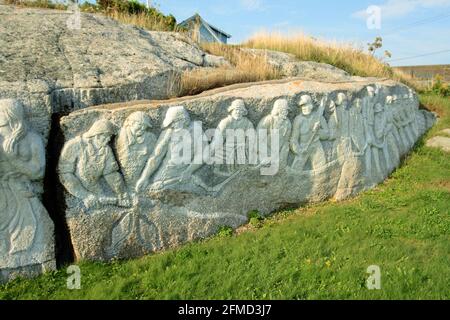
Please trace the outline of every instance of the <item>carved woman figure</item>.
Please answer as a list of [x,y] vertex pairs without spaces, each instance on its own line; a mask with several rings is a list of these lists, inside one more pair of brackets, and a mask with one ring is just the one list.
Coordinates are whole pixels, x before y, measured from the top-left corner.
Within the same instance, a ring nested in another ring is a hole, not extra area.
[[53,255],[53,225],[38,197],[31,182],[43,179],[45,170],[45,151],[42,138],[36,133],[29,129],[25,120],[23,106],[16,100],[9,99],[0,101],[0,269],[17,267],[46,262],[55,258],[47,255]]
[[136,184],[142,173],[147,161],[151,155],[156,143],[156,136],[148,130],[152,127],[149,116],[143,112],[139,111],[133,113],[125,120],[124,124],[119,133],[116,142],[117,157],[124,176],[125,182],[130,190],[134,191]]

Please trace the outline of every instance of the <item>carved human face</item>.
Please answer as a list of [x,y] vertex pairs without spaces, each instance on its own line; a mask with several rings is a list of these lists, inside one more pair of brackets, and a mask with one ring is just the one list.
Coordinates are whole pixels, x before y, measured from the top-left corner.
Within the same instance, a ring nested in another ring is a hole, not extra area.
[[346,95],[341,93],[342,94],[338,94],[336,104],[338,106],[346,106],[347,102],[347,97]]
[[361,99],[357,99],[355,102],[355,108],[357,112],[357,113],[361,113],[362,111],[362,103]]
[[301,107],[302,109],[302,111],[303,115],[307,115],[306,116],[311,114],[313,110],[313,105],[310,103],[308,103],[306,104]]
[[99,147],[103,147],[107,146],[111,139],[111,136],[106,134],[100,134],[94,137],[94,143]]
[[140,137],[145,133],[146,127],[142,122],[134,121],[130,124],[130,130],[133,135],[137,137]]
[[279,109],[278,116],[278,117],[284,120],[285,119],[287,119],[288,115],[288,108],[286,107],[282,107]]
[[173,121],[172,126],[172,128],[177,130],[178,129],[182,129],[186,127],[189,123],[188,119],[184,118],[185,117],[181,117]]
[[376,93],[375,92],[374,88],[370,87],[367,88],[368,95],[370,98],[374,98]]
[[236,120],[239,120],[243,118],[245,114],[245,109],[241,108],[242,107],[236,107],[231,113],[232,118]]

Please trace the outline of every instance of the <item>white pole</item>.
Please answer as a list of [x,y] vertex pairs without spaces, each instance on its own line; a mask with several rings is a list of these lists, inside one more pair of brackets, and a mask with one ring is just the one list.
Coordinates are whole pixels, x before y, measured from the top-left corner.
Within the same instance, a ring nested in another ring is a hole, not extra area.
[[147,7],[150,8],[151,4],[151,0],[147,0]]

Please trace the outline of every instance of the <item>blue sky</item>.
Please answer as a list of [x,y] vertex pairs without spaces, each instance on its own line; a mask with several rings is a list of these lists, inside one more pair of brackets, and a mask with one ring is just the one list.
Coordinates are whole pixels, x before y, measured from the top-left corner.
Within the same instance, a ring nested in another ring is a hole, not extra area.
[[[402,59],[447,50],[443,53],[390,62],[394,65],[450,64],[450,0],[355,0],[339,1],[323,0],[319,1],[293,0],[235,0],[219,1],[197,0],[154,0],[150,2],[166,14],[172,13],[179,22],[197,12],[210,23],[222,29],[233,36],[230,43],[238,43],[246,39],[256,32],[263,30],[272,31],[278,31],[288,34],[292,34],[301,31],[314,37],[347,42],[366,47],[367,42],[372,41],[378,35],[384,36],[384,49],[389,50],[393,55],[392,59]],[[373,4],[381,8],[381,30],[372,30],[367,27],[366,9]]]

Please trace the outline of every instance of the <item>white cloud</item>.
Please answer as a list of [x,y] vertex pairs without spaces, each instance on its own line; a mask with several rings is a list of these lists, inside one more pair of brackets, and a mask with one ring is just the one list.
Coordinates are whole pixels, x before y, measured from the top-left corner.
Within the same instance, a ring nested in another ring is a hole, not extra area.
[[[418,9],[425,8],[433,8],[446,7],[450,6],[450,0],[388,0],[383,5],[379,5],[383,19],[395,18],[404,16],[409,14],[413,12]],[[360,11],[353,13],[353,17],[364,19],[368,18],[368,15],[365,9]]]
[[262,8],[262,0],[240,0],[240,3],[243,8],[249,11],[254,11],[261,10]]

